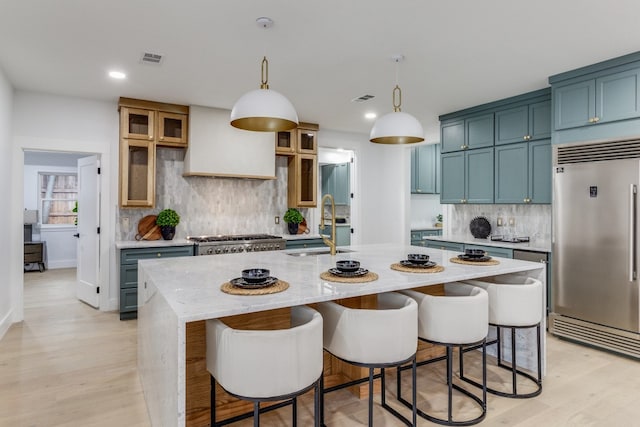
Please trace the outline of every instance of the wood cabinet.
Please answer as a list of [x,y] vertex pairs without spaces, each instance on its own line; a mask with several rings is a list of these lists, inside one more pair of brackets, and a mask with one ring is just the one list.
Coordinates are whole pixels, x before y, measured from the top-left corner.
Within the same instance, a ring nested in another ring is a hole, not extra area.
[[153,207],[155,203],[155,169],[156,147],[171,147],[186,148],[188,144],[187,128],[189,107],[185,106],[147,101],[127,98],[120,98],[119,102],[120,120],[120,207]]
[[133,248],[120,250],[120,298],[119,303],[120,311],[120,320],[132,319],[137,318],[138,276],[138,260],[165,258],[185,256],[194,256],[194,245],[185,245],[183,246]]
[[423,145],[413,148],[411,154],[411,165],[412,169],[411,176],[411,193],[416,194],[440,194],[440,144],[431,144],[429,145]]
[[545,140],[534,141],[495,147],[495,203],[533,204],[550,204],[552,191],[551,184],[551,143],[549,138]]
[[275,145],[276,155],[288,156],[288,207],[317,207],[318,166],[317,161],[317,138],[318,124],[300,123],[298,128],[288,131],[275,133]]
[[550,138],[551,132],[551,101],[543,101],[502,110],[495,112],[495,145],[515,143],[546,138]]
[[441,155],[442,180],[441,195],[441,204],[475,203],[492,204],[494,200],[494,149],[490,148],[445,153]]
[[485,113],[468,117],[461,120],[453,120],[442,123],[441,128],[441,150],[443,153],[447,152],[478,148],[494,145],[494,117],[493,113]]
[[322,195],[327,194],[331,194],[333,197],[336,205],[350,205],[350,163],[341,163],[339,164],[329,164],[321,166],[321,187]]

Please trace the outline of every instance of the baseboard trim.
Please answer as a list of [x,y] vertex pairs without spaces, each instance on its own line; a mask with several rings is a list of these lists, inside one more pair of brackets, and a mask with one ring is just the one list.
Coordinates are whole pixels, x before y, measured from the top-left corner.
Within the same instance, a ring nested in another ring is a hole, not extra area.
[[6,315],[0,321],[0,340],[1,340],[12,324],[13,312],[11,308]]

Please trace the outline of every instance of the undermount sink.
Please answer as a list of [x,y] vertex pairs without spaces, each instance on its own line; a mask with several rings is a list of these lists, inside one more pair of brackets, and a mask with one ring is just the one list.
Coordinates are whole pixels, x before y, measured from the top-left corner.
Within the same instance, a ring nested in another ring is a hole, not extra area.
[[[313,250],[302,252],[297,252],[287,253],[287,255],[299,257],[306,256],[325,255],[330,254],[330,250],[328,249],[323,249],[319,250]],[[336,253],[344,253],[353,252],[352,250],[342,249],[338,249],[337,248]]]

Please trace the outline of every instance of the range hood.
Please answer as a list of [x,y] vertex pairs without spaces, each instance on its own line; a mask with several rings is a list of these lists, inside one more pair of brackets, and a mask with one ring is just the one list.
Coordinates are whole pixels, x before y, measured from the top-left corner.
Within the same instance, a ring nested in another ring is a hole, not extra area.
[[273,132],[252,132],[234,128],[229,124],[230,110],[198,106],[190,106],[189,117],[189,145],[185,155],[184,171],[183,176],[201,176],[267,179],[275,179],[275,137]]

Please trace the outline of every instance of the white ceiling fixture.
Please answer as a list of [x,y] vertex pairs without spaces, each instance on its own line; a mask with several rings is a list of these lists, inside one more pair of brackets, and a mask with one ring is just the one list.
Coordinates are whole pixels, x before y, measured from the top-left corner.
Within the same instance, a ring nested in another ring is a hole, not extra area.
[[126,74],[123,72],[113,70],[115,71],[109,71],[108,76],[114,79],[124,79],[126,78]]
[[[279,93],[269,89],[268,80],[268,62],[266,56],[262,58],[261,71],[261,82],[260,89],[254,90],[243,95],[235,104],[231,112],[230,123],[234,127],[250,131],[273,132],[289,130],[295,128],[298,124],[298,117],[294,107],[286,97]],[[274,24],[272,19],[265,17],[256,18],[256,24],[265,29],[269,28]]]
[[402,94],[398,82],[398,64],[404,60],[404,56],[400,54],[396,54],[391,58],[396,64],[396,84],[393,90],[393,112],[387,114],[378,119],[374,124],[371,130],[370,137],[370,141],[374,143],[387,144],[407,144],[416,143],[424,141],[424,131],[421,124],[416,118],[409,114],[401,111]]
[[364,114],[365,119],[372,120],[376,118],[377,116],[377,114],[373,112],[368,112]]

